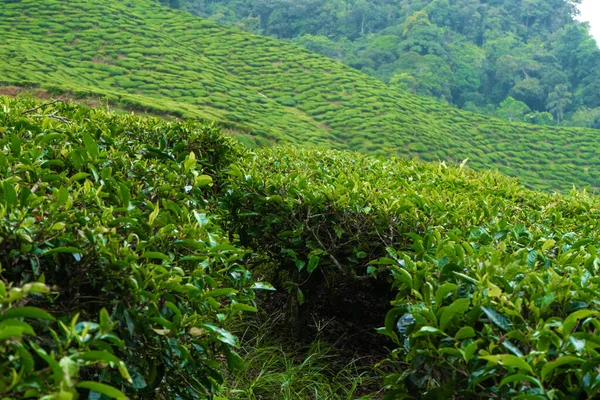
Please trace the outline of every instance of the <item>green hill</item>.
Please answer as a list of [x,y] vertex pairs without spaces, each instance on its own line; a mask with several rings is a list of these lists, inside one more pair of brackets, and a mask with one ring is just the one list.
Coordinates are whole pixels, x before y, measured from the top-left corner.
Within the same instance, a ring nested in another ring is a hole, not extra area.
[[571,185],[600,187],[600,171],[597,165],[600,148],[596,139],[597,130],[544,127],[512,123],[462,111],[388,87],[383,83],[332,60],[278,41],[221,27],[211,22],[162,7],[148,0],[123,2],[108,0],[76,1],[43,0],[3,1],[0,11],[0,27],[4,31],[0,48],[0,81],[6,85],[38,87],[54,92],[70,92],[79,97],[104,97],[117,105],[186,117],[221,121],[259,144],[279,142],[312,146],[316,145],[380,154],[395,153],[405,157],[458,162],[468,158],[471,166],[479,170],[495,168],[506,174],[519,177],[530,188],[567,190]]
[[342,62],[379,79],[417,94],[445,100],[461,108],[510,120],[548,125],[561,125],[600,128],[600,49],[584,23],[578,21],[578,1],[564,0],[539,0],[525,1],[503,0],[413,0],[407,1],[387,0],[310,0],[301,2],[279,0],[157,0],[164,4],[183,9],[221,24],[238,27],[247,31],[287,40]]

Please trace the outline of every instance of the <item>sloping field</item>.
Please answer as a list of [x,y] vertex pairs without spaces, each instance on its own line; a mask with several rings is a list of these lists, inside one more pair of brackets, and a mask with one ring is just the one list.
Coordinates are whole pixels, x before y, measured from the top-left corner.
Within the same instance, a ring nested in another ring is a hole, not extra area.
[[332,60],[278,41],[225,28],[208,21],[164,8],[148,0],[123,2],[108,0],[74,1],[42,0],[25,0],[3,4],[0,10],[0,27],[4,31],[0,47],[0,82],[6,85],[37,87],[53,92],[70,92],[80,97],[96,96],[122,106],[192,118],[220,121],[258,144],[284,143],[354,150],[378,154],[396,153],[406,157],[457,162],[469,158],[469,165],[478,170],[496,168],[507,175],[519,177],[525,185],[533,188],[567,190],[573,185],[600,187],[600,171],[597,161],[600,149],[596,139],[598,130],[548,127],[512,123],[458,110],[433,101],[390,89],[384,84]]

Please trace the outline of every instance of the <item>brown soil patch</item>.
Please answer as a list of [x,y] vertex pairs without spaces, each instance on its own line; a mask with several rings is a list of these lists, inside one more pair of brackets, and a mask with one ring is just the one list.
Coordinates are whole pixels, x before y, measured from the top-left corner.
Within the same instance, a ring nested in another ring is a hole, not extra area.
[[105,59],[96,57],[91,59],[94,64],[110,65],[112,65],[114,64]]
[[13,97],[24,91],[24,89],[19,87],[13,86],[0,86],[0,95]]

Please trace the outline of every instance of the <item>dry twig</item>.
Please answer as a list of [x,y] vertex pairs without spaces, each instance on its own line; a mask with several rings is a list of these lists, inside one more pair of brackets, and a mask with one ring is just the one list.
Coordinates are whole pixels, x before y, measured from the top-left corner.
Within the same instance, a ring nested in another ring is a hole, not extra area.
[[22,112],[21,115],[28,115],[31,117],[46,117],[55,119],[63,123],[71,125],[72,121],[65,117],[56,114],[59,112],[55,110],[54,112],[47,114],[30,114],[33,112],[48,106],[58,103],[64,103],[64,100],[58,99],[51,102],[45,103]]
[[44,107],[58,103],[62,102],[63,104],[65,100],[59,99],[46,103],[42,104],[33,108],[26,110],[21,113],[22,115],[32,113],[30,112],[36,111]]
[[65,117],[64,117],[57,115],[56,116],[57,111],[54,112],[49,114],[33,114],[29,116],[34,117],[46,117],[55,119],[66,124],[70,124],[73,122],[72,121]]

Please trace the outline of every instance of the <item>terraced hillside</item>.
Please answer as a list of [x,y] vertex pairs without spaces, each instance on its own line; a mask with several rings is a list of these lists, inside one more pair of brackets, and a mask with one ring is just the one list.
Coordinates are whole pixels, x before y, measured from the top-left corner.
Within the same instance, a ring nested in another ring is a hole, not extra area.
[[98,96],[120,105],[185,117],[222,121],[259,144],[282,142],[311,146],[315,145],[383,154],[390,152],[432,160],[460,161],[469,157],[469,164],[476,169],[496,168],[509,175],[518,177],[530,188],[567,190],[571,185],[600,187],[600,170],[597,163],[600,147],[596,140],[598,130],[544,127],[510,123],[454,109],[436,102],[391,89],[382,83],[334,61],[277,41],[225,28],[187,14],[166,9],[148,0],[119,2],[112,0],[69,1],[51,0],[24,0],[3,3],[0,9],[0,26],[4,33],[0,47],[0,84],[39,87],[52,92],[71,92],[80,97]]

